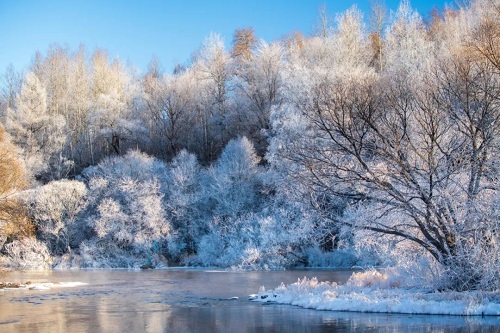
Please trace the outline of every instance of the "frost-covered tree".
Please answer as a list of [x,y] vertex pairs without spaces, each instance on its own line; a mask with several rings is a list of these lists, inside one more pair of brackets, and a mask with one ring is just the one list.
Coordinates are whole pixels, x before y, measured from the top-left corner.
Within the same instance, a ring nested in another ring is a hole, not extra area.
[[192,92],[194,80],[191,73],[181,73],[177,75],[164,75],[159,70],[159,65],[153,62],[150,67],[142,82],[144,105],[150,121],[148,125],[152,151],[156,153],[158,157],[169,158],[173,157],[183,148],[190,148],[190,135],[188,135],[188,127],[193,121],[193,115],[191,111],[193,97]]
[[262,42],[256,50],[254,56],[240,60],[239,69],[235,78],[235,85],[240,95],[238,102],[238,110],[235,115],[236,119],[232,123],[237,129],[233,130],[241,134],[243,132],[256,143],[257,149],[260,155],[264,155],[267,145],[267,137],[270,126],[269,118],[271,106],[281,104],[281,98],[280,91],[283,85],[282,73],[284,65],[284,50],[278,43],[270,44]]
[[385,26],[387,22],[387,9],[381,1],[375,1],[371,3],[371,11],[369,20],[370,26],[370,33],[369,35],[372,52],[372,58],[371,63],[376,69],[381,70],[383,69],[383,63],[385,59],[385,47],[383,37]]
[[363,72],[370,63],[372,58],[372,54],[365,29],[361,12],[354,6],[345,12],[336,16],[335,21],[335,26],[328,29],[329,33],[324,35],[311,37],[300,43],[301,47],[298,47],[293,43],[289,49],[289,67],[286,73],[285,80],[289,85],[296,75],[299,79],[304,74],[303,70],[310,71],[316,79],[327,78],[333,78],[339,76],[356,76],[359,72]]
[[496,192],[498,149],[498,76],[490,63],[461,54],[456,57],[436,59],[437,63],[427,62],[429,48],[421,30],[415,25],[419,22],[403,6],[399,13],[406,19],[397,20],[392,29],[397,32],[398,52],[408,52],[393,58],[381,75],[367,73],[338,78],[306,81],[295,90],[284,108],[276,110],[273,124],[276,134],[271,152],[277,156],[287,175],[307,188],[315,208],[333,222],[386,235],[415,244],[436,260],[449,275],[448,288],[468,289],[486,285],[486,280],[494,289],[499,280],[491,279],[491,270],[481,271],[473,268],[476,257],[465,255],[476,246],[481,247],[482,261],[495,265],[496,259],[490,252],[498,243],[497,224],[489,218]]
[[8,111],[6,123],[7,129],[12,136],[13,141],[17,146],[21,148],[28,172],[30,177],[42,180],[47,180],[63,177],[69,162],[62,156],[62,151],[64,147],[66,139],[64,131],[65,127],[65,121],[63,117],[58,115],[49,115],[47,108],[47,102],[46,89],[35,74],[30,71],[26,76],[16,103],[17,109]]
[[[333,32],[331,38],[333,47],[335,51],[335,56],[338,68],[335,70],[351,71],[366,67],[371,59],[371,54],[369,50],[369,44],[366,35],[366,31],[361,12],[354,6],[344,13],[336,17],[336,28]],[[356,75],[356,72],[351,72],[350,75]]]
[[4,265],[10,268],[23,270],[46,269],[50,268],[53,260],[45,244],[34,237],[29,237],[21,239],[15,240],[5,246],[5,252],[7,256],[3,262]]
[[197,206],[200,199],[201,190],[200,185],[200,175],[201,171],[196,156],[183,149],[172,161],[170,167],[170,179],[171,185],[169,188],[168,208],[170,212],[174,237],[173,244],[178,250],[172,252],[186,252],[188,256],[196,252],[196,245],[204,231],[204,226],[200,223],[201,217]]
[[110,63],[105,52],[100,51],[96,51],[93,56],[92,61],[92,86],[91,90],[93,103],[89,116],[89,120],[93,136],[91,139],[95,146],[91,149],[96,149],[101,154],[108,155],[112,153],[120,154],[127,149],[126,143],[134,143],[140,133],[144,130],[142,125],[140,116],[134,113],[135,109],[133,108],[136,86],[134,81],[130,74],[119,60],[115,60]]
[[95,167],[91,167],[84,170],[84,176],[88,179],[89,193],[89,207],[85,213],[87,224],[93,231],[94,237],[82,243],[79,248],[84,266],[101,267],[124,267],[154,262],[158,263],[162,256],[167,254],[166,244],[170,231],[170,226],[163,201],[165,178],[167,174],[166,166],[153,158],[136,151],[131,151],[122,157],[114,157],[105,159]]
[[197,134],[202,144],[202,149],[200,153],[202,161],[214,161],[224,146],[229,140],[229,134],[227,131],[227,121],[226,117],[230,107],[229,90],[229,82],[231,77],[230,68],[230,57],[220,36],[216,34],[211,34],[203,43],[202,47],[197,53],[194,64],[192,66],[192,75],[196,77],[197,86],[194,92],[195,102],[196,118],[199,122],[197,125]]
[[394,21],[389,26],[386,34],[385,43],[385,47],[386,51],[382,60],[382,65],[386,71],[393,73],[394,77],[399,76],[407,80],[417,82],[415,78],[424,71],[434,58],[433,53],[434,45],[429,39],[427,31],[424,25],[423,20],[419,14],[411,8],[409,1],[402,1],[393,19]]
[[70,103],[69,96],[70,90],[67,89],[69,73],[70,56],[67,48],[64,48],[58,45],[51,45],[48,50],[46,56],[38,58],[39,63],[33,67],[34,72],[46,88],[47,98],[47,109],[49,114],[54,115],[62,115],[67,121],[68,119]]
[[164,137],[164,120],[166,115],[164,111],[165,107],[166,83],[163,79],[163,74],[160,67],[159,61],[155,58],[153,58],[148,65],[148,71],[142,79],[142,85],[141,83],[145,111],[148,115],[148,121],[147,125],[148,129],[148,136],[152,147],[151,151],[160,156],[167,156],[168,146]]
[[78,213],[86,208],[87,189],[84,183],[76,180],[60,180],[58,181],[53,181],[36,189],[30,190],[25,201],[31,218],[36,227],[39,239],[43,241],[48,246],[49,250],[52,255],[61,255],[65,253],[70,253],[72,247],[78,246],[79,234],[80,233],[79,226],[75,226]]
[[[252,144],[246,137],[232,140],[227,144],[217,162],[208,171],[203,181],[202,197],[200,201],[200,208],[205,217],[207,234],[200,240],[198,255],[204,265],[208,265],[219,252],[231,248],[231,251],[237,251],[236,242],[244,247],[245,239],[237,239],[244,234],[242,230],[248,227],[245,216],[260,209],[262,203],[261,192],[262,186],[260,178],[260,168],[258,164],[260,160],[255,151]],[[226,265],[231,265],[237,263],[229,260]],[[216,264],[223,265],[224,259]],[[255,237],[255,230],[253,236],[248,233],[248,237]]]
[[469,51],[481,58],[485,59],[498,70],[500,70],[500,14],[500,6],[497,0],[477,0],[471,5],[471,9],[468,14],[474,15],[473,19],[472,30],[467,36],[468,37],[467,44]]
[[91,90],[91,78],[88,72],[89,66],[86,61],[85,47],[81,46],[77,52],[72,57],[68,65],[69,67],[67,74],[66,82],[68,93],[67,98],[65,102],[68,109],[66,116],[67,122],[67,136],[68,134],[67,157],[75,162],[75,171],[78,172],[84,167],[93,162],[92,159],[92,148],[95,144],[89,140],[93,140],[93,133],[90,126],[89,112],[92,105]]
[[15,108],[16,96],[21,90],[22,80],[22,75],[18,72],[17,72],[11,63],[7,68],[5,72],[0,78],[1,85],[2,99],[7,100],[7,107],[11,108]]
[[205,190],[209,199],[209,204],[214,215],[224,218],[230,216],[236,216],[246,211],[249,211],[257,207],[260,200],[259,193],[259,168],[258,164],[260,159],[257,155],[251,142],[245,137],[233,140],[227,144],[218,160],[209,172],[209,176],[205,185]]

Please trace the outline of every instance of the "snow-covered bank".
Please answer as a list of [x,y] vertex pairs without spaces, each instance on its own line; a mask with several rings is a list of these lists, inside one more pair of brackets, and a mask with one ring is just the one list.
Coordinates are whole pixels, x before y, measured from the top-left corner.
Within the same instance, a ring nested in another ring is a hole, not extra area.
[[0,282],[0,286],[4,286],[0,290],[9,289],[17,289],[40,290],[47,290],[55,288],[68,288],[80,286],[87,285],[87,283],[79,282],[54,282],[32,283],[28,282],[24,283]]
[[335,283],[320,282],[315,278],[309,279],[305,278],[289,285],[282,285],[275,289],[266,291],[262,290],[257,294],[250,297],[255,301],[264,303],[271,302],[282,304],[289,304],[306,308],[321,310],[386,313],[420,314],[453,315],[468,316],[477,315],[500,316],[500,292],[454,292],[450,291],[444,292],[434,292],[424,289],[410,288],[403,286],[396,280],[391,280],[387,274],[372,271],[354,274],[345,285],[339,285]]

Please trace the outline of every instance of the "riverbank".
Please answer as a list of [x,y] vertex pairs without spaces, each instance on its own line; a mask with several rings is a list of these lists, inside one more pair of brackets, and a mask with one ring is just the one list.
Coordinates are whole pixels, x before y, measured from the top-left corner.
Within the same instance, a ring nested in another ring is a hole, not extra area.
[[75,287],[79,286],[86,285],[86,283],[80,282],[54,282],[32,283],[31,280],[23,283],[19,282],[0,282],[0,290],[11,289],[18,289],[41,290],[48,290],[54,288],[66,288]]
[[251,299],[257,302],[267,303],[288,304],[310,309],[355,312],[380,313],[390,313],[430,315],[481,316],[500,316],[500,292],[469,291],[465,292],[447,291],[437,291],[421,288],[410,288],[404,286],[404,282],[389,278],[387,274],[374,271],[367,272],[354,274],[345,284],[322,282],[315,278],[309,278],[300,279],[295,283],[287,285],[281,284],[278,288],[266,291],[262,290],[257,294],[251,295]]

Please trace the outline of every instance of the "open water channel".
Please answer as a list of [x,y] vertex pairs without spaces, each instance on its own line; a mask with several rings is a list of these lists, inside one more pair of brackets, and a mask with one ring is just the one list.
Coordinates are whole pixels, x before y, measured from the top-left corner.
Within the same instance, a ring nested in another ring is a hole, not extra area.
[[83,282],[87,284],[70,288],[54,288],[47,290],[10,289],[0,291],[0,332],[172,332],[403,332],[496,332],[500,330],[497,318],[439,316],[418,316],[394,314],[376,314],[309,310],[292,306],[256,303],[248,300],[248,295],[258,292],[261,285],[268,289],[275,288],[282,282],[290,284],[305,276],[316,277],[321,281],[345,282],[352,272],[346,271],[312,270],[272,271],[229,271],[178,269],[131,271],[123,270],[12,272],[2,279],[8,281],[29,282]]

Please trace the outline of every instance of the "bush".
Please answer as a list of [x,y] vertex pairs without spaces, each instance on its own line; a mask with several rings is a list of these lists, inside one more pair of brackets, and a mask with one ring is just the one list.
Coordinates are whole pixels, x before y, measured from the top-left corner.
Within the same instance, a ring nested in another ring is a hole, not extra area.
[[16,269],[47,269],[51,267],[52,259],[45,244],[32,237],[28,237],[19,240],[15,240],[5,246],[5,250],[7,257],[4,263],[5,266]]
[[45,185],[28,192],[28,196],[25,200],[28,208],[29,214],[37,228],[38,237],[47,244],[52,255],[61,255],[70,251],[71,246],[78,246],[79,242],[72,241],[73,239],[78,240],[83,237],[79,235],[83,230],[74,227],[79,213],[84,210],[87,204],[87,189],[84,183],[76,180],[62,180],[58,181],[53,181]]
[[128,267],[139,262],[149,261],[167,254],[167,242],[170,232],[170,224],[167,218],[162,187],[166,187],[167,171],[165,164],[137,151],[132,151],[121,157],[116,157],[107,159],[95,167],[84,170],[84,175],[88,179],[89,191],[89,207],[85,213],[87,226],[93,231],[92,237],[79,247],[84,266],[99,267]]

